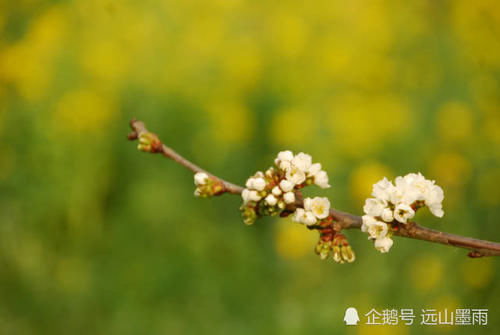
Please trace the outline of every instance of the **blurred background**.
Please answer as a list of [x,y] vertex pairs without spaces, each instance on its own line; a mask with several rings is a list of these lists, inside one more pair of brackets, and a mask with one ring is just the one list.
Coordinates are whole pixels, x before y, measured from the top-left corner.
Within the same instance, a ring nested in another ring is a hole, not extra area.
[[[193,198],[193,174],[168,160],[138,152],[135,143],[127,143],[128,121],[136,116],[164,141],[186,157],[226,179],[242,184],[251,173],[268,168],[278,151],[285,149],[308,152],[327,169],[333,188],[322,192],[307,190],[307,195],[328,195],[334,207],[360,214],[375,181],[419,170],[445,189],[444,217],[441,221],[424,212],[417,215],[417,222],[436,229],[500,242],[500,5],[496,0],[460,1],[346,1],[152,0],[0,0],[0,334],[293,334],[497,334],[500,330],[500,259],[467,259],[465,251],[397,237],[389,254],[379,254],[359,231],[346,232],[358,256],[354,264],[341,265],[319,259],[313,251],[318,234],[288,220],[265,218],[250,227],[244,226],[238,209],[241,199],[227,195],[211,200]],[[414,326],[343,326],[344,310],[352,305],[364,314],[371,309],[414,308],[417,318]],[[488,326],[419,326],[421,309],[489,308]]]

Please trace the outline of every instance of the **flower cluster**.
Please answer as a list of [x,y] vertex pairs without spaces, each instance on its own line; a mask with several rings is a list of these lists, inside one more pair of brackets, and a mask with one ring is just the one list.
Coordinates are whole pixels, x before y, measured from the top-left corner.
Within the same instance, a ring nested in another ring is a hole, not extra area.
[[[304,153],[300,153],[295,155],[290,151],[281,151],[275,160],[275,166],[270,168],[265,172],[259,171],[248,179],[242,193],[243,203],[241,209],[245,224],[252,224],[259,216],[270,215],[272,216],[280,214],[286,207],[294,204],[296,200],[296,191],[308,185],[315,184],[322,188],[330,187],[327,174],[322,169],[321,164],[317,163],[313,164],[311,156]],[[316,217],[312,218],[310,216],[314,211],[311,206],[308,222],[316,223]],[[320,207],[314,210],[321,216]],[[326,206],[328,214],[329,203]]]
[[294,185],[312,184],[313,183],[322,188],[330,188],[328,177],[326,172],[322,170],[322,167],[320,163],[312,163],[312,159],[310,155],[301,152],[295,156],[291,151],[281,151],[275,160],[275,164],[278,168],[286,173],[286,180],[287,180]]
[[[253,224],[258,217],[265,216],[287,216],[293,214],[292,220],[306,225],[310,229],[316,229],[319,233],[319,241],[315,249],[321,259],[327,259],[331,253],[333,261],[340,263],[349,263],[355,261],[355,255],[345,236],[340,233],[340,229],[334,225],[334,217],[330,213],[330,201],[324,197],[305,198],[302,202],[302,194],[300,190],[305,187],[314,184],[322,188],[330,187],[327,173],[323,170],[320,163],[313,163],[310,155],[303,153],[295,155],[290,151],[281,151],[274,161],[275,165],[264,172],[260,171],[249,177],[241,194],[243,202],[240,208],[244,221],[248,225]],[[203,172],[195,174],[194,179],[196,186],[195,195],[205,197],[224,193],[224,186],[220,180]]]
[[364,208],[363,224],[361,230],[370,234],[369,238],[375,241],[374,245],[376,249],[382,252],[388,252],[393,243],[392,238],[392,224],[400,223],[405,224],[414,217],[417,210],[423,207],[427,206],[433,215],[441,218],[444,214],[442,207],[442,202],[444,198],[443,190],[439,186],[435,185],[435,181],[428,180],[421,174],[411,173],[403,177],[397,177],[394,184],[385,178],[374,185],[372,194],[375,198],[370,198],[366,200]]
[[194,193],[195,197],[202,197],[204,198],[220,194],[224,191],[224,187],[223,183],[216,178],[210,177],[207,173],[203,172],[199,172],[194,175],[194,182],[196,186]]
[[322,197],[317,197],[313,198],[306,198],[304,201],[304,208],[297,208],[293,216],[293,221],[297,222],[302,223],[309,226],[314,225],[320,220],[320,221],[327,218],[329,214],[330,204],[328,198]]

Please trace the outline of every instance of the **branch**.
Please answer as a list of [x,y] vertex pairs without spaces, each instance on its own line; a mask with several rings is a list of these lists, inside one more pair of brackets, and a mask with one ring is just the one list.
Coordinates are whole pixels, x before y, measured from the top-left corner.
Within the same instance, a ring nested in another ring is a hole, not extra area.
[[129,123],[133,131],[128,134],[128,140],[135,140],[144,134],[149,134],[151,137],[151,153],[162,153],[165,157],[169,158],[188,169],[194,173],[203,172],[210,176],[214,177],[222,183],[224,187],[223,193],[239,194],[243,191],[243,187],[233,184],[218,177],[212,174],[186,159],[169,147],[161,143],[161,142],[155,134],[149,132],[145,127],[144,123],[134,119]]
[[[467,249],[471,250],[468,254],[469,257],[476,258],[486,256],[500,256],[500,243],[476,239],[443,232],[421,226],[413,222],[402,224],[398,222],[393,222],[394,235],[398,236]],[[244,188],[224,180],[212,174],[196,165],[183,157],[175,151],[161,142],[155,134],[149,132],[143,123],[134,119],[130,123],[132,131],[128,136],[128,140],[135,140],[140,139],[139,149],[153,153],[160,153],[164,156],[171,159],[194,173],[203,172],[220,182],[223,186],[223,190],[219,194],[225,193],[234,194],[241,194]],[[333,228],[339,232],[343,229],[360,229],[362,224],[362,217],[334,209],[330,209],[330,214],[336,222]],[[287,208],[287,212],[292,212],[297,207],[303,207],[303,200],[300,195],[293,206]]]

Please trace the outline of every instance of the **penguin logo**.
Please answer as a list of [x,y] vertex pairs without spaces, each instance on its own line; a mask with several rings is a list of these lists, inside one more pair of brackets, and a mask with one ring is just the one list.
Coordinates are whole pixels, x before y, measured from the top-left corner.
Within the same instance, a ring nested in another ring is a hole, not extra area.
[[348,326],[353,325],[358,325],[356,324],[360,321],[357,310],[354,307],[350,307],[346,309],[346,310],[344,318],[344,321]]

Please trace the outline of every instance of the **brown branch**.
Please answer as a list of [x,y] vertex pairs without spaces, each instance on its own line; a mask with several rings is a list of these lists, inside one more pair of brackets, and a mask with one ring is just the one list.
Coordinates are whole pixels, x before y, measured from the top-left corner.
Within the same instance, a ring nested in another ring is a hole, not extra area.
[[[486,256],[500,256],[500,243],[476,239],[443,232],[421,226],[413,222],[407,224],[403,224],[393,221],[394,235],[457,247],[471,250],[468,255],[474,258]],[[141,135],[148,134],[151,139],[151,145],[148,151],[152,153],[160,153],[164,156],[171,159],[194,173],[200,172],[204,172],[208,175],[220,181],[224,187],[223,193],[237,194],[241,194],[244,188],[224,180],[210,173],[189,161],[172,149],[162,143],[155,134],[149,132],[143,123],[134,119],[130,123],[132,131],[128,136],[129,141],[138,139]],[[337,223],[339,229],[360,229],[362,224],[362,217],[334,209],[330,209],[330,214]],[[302,206],[302,197],[298,197],[295,207]]]
[[210,176],[214,177],[223,183],[224,188],[224,192],[232,194],[239,194],[243,191],[243,187],[233,184],[218,177],[201,168],[195,164],[189,161],[172,149],[159,141],[158,137],[154,134],[149,132],[145,127],[144,123],[136,120],[132,119],[130,123],[131,129],[132,127],[132,132],[128,134],[128,140],[135,140],[139,138],[143,134],[149,133],[154,137],[155,141],[152,146],[152,150],[149,152],[156,153],[162,153],[165,157],[169,158],[188,169],[194,173],[203,172]]

